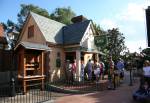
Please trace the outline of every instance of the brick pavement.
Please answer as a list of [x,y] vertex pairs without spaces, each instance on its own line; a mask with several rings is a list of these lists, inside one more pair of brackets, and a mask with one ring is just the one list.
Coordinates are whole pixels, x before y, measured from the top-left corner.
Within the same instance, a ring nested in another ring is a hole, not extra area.
[[134,86],[128,86],[127,84],[123,84],[118,88],[115,90],[107,90],[94,93],[87,94],[81,95],[71,95],[58,98],[56,98],[58,99],[53,102],[55,103],[135,103],[132,98],[132,94],[134,90],[135,91],[138,87],[138,83],[135,84],[134,82]]

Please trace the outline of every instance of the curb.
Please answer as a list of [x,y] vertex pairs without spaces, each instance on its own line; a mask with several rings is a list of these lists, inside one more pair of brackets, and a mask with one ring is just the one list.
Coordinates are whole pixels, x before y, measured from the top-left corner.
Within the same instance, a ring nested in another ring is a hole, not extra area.
[[43,103],[54,103],[54,100],[48,100],[50,101],[40,102]]
[[53,85],[47,85],[49,86],[49,90],[52,91],[60,93],[73,94],[81,94],[85,93],[85,92],[77,90],[74,90],[66,89]]

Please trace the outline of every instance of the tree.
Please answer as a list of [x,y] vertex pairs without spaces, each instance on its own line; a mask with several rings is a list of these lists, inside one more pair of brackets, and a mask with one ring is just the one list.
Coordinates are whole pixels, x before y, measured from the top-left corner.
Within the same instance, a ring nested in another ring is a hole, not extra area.
[[105,31],[100,27],[101,26],[95,23],[93,23],[94,28],[96,32],[96,35],[105,35],[106,33],[106,31]]
[[14,45],[15,46],[17,39],[19,35],[19,31],[18,33],[19,28],[15,23],[10,20],[8,20],[6,24],[4,23],[2,23],[4,31],[4,34],[6,38],[8,44],[8,48],[6,49],[13,49]]
[[25,4],[21,4],[21,9],[17,16],[18,16],[18,23],[21,29],[23,25],[23,24],[26,19],[29,12],[31,11],[43,16],[48,17],[46,18],[50,18],[50,16],[47,10],[39,7],[37,6],[35,6],[31,4],[27,5]]
[[27,5],[25,4],[21,4],[21,9],[17,16],[18,16],[18,22],[16,25],[14,22],[10,20],[8,20],[6,24],[4,23],[3,22],[4,30],[5,30],[8,42],[9,43],[15,45],[15,42],[13,41],[16,40],[17,40],[19,36],[19,33],[16,34],[14,39],[14,40],[9,39],[11,38],[8,37],[10,36],[7,36],[9,32],[9,35],[11,31],[13,34],[14,30],[16,32],[20,32],[25,21],[27,17],[29,12],[31,11],[43,16],[50,18],[49,14],[46,10],[41,8],[37,6],[35,6],[31,4]]
[[63,8],[56,8],[54,12],[50,15],[51,19],[55,20],[62,23],[67,24],[67,25],[72,23],[71,20],[76,14],[72,11],[70,7],[66,8],[65,7]]
[[8,23],[2,23],[4,30],[4,31],[8,29],[9,27],[13,27],[14,26],[18,27],[17,24],[16,24],[12,21],[8,19],[7,22]]
[[[57,8],[56,7],[55,12],[50,15],[47,10],[31,4],[27,5],[25,4],[21,4],[21,9],[19,13],[17,15],[18,19],[18,23],[16,25],[13,21],[9,20],[8,20],[6,24],[4,23],[3,22],[4,28],[6,32],[7,33],[12,30],[15,30],[20,32],[27,17],[30,11],[34,12],[45,17],[54,19],[55,20],[66,24],[70,24],[71,22],[71,18],[75,16],[75,13],[72,11],[70,7],[66,8]],[[17,39],[19,36],[19,35],[14,38],[16,41]],[[9,41],[9,38],[8,39]]]
[[15,26],[16,24],[12,21],[8,19],[7,22],[7,26],[11,27],[9,26]]
[[150,48],[146,48],[142,50],[142,53],[147,54],[145,55],[150,55]]
[[144,59],[146,60],[150,60],[150,48],[146,48],[142,50],[142,54],[144,55]]
[[121,57],[121,53],[126,49],[125,43],[124,39],[125,41],[125,38],[122,33],[119,32],[118,28],[113,28],[112,30],[108,30],[107,33],[108,34],[104,34],[107,36],[107,44],[105,46],[101,46],[100,48],[100,52],[101,51],[106,54],[106,56],[112,55],[113,59],[113,60],[117,61],[116,60]]
[[108,44],[107,48],[108,48],[110,54],[113,56],[114,60],[116,60],[120,57],[121,53],[122,52],[124,52],[122,51],[126,49],[125,43],[124,39],[125,41],[125,38],[122,33],[119,32],[118,28],[113,28],[112,30],[108,30]]

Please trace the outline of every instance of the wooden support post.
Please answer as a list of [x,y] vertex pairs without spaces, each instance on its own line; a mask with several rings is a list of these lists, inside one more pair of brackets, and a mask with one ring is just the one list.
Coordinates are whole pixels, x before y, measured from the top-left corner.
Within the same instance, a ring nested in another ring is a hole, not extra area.
[[81,74],[81,53],[78,49],[76,52],[76,69],[77,81],[81,81],[81,76],[80,78]]
[[42,80],[42,88],[40,89],[44,90],[44,77]]
[[26,82],[27,81],[23,80],[23,94],[26,94],[27,90],[26,88],[27,88]]
[[26,59],[23,55],[23,77],[27,76],[26,75]]
[[42,53],[42,59],[41,57],[42,60],[42,64],[41,62],[42,66],[41,71],[43,77],[44,73],[44,50]]
[[[41,68],[41,73],[43,77],[44,75],[44,51],[42,51],[42,56],[41,60],[42,58],[41,62],[43,63],[41,63],[42,67]],[[42,80],[42,91],[44,88],[44,77]]]
[[[25,66],[26,65],[26,56],[25,56],[25,51],[23,50],[21,51],[21,55],[22,57],[21,58],[22,59],[22,67],[20,69],[23,69],[22,71],[23,71],[23,74],[22,75],[23,75],[23,79],[26,76],[26,66]],[[23,94],[26,94],[27,91],[27,89],[26,89],[28,87],[26,86],[26,81],[24,79],[22,81],[23,82]],[[23,67],[23,68],[22,67]]]

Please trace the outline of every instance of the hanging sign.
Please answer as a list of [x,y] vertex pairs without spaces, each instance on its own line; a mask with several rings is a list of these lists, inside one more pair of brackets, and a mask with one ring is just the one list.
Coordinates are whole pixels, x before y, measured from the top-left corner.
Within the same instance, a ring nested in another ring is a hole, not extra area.
[[98,47],[105,46],[107,43],[107,36],[105,35],[101,35],[99,36],[95,36],[94,39],[95,45]]

